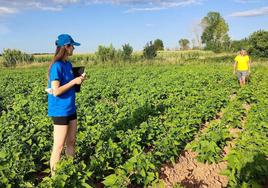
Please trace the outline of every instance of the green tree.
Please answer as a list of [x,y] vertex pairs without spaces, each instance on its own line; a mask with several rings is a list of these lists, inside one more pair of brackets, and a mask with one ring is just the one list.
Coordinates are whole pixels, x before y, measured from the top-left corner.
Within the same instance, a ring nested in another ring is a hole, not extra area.
[[219,52],[223,50],[227,50],[229,48],[230,44],[230,38],[228,35],[229,28],[228,25],[218,12],[209,12],[206,17],[202,18],[201,25],[202,25],[204,30],[201,37],[203,45],[204,43],[205,45],[205,49],[208,50],[212,50],[216,52]]
[[155,48],[157,51],[164,50],[164,45],[162,40],[158,39],[157,38],[154,42],[154,44],[153,44]]
[[151,41],[147,43],[143,50],[143,56],[147,59],[152,59],[156,57],[157,56],[157,52],[154,45],[153,45],[152,41]]
[[249,41],[250,47],[249,52],[253,55],[259,56],[262,57],[268,57],[268,31],[260,30],[255,32],[249,36]]
[[249,40],[246,38],[239,40],[233,40],[231,43],[231,51],[236,52],[240,51],[242,48],[247,50],[251,49],[250,48]]
[[123,50],[123,59],[128,61],[131,60],[131,56],[133,51],[133,49],[129,44],[125,44],[122,46]]
[[179,41],[180,49],[182,50],[186,50],[190,49],[189,44],[190,43],[188,39],[180,39]]
[[97,52],[95,53],[96,55],[97,60],[103,63],[106,62],[113,61],[111,62],[115,61],[116,57],[116,53],[117,53],[115,48],[114,48],[112,44],[111,43],[109,47],[108,47],[100,45],[99,46]]

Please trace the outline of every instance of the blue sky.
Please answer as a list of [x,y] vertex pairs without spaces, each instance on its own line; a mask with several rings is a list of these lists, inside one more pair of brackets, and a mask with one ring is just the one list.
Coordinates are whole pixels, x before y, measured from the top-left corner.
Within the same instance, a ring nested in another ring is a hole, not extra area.
[[268,30],[268,0],[45,0],[0,0],[0,52],[5,48],[15,48],[30,53],[40,52],[43,53],[53,53],[55,49],[55,41],[58,35],[62,33],[69,33],[76,41],[83,44],[75,49],[77,53],[93,52],[97,49],[98,45],[108,45],[112,43],[116,48],[120,48],[123,44],[128,43],[136,50],[141,50],[148,41],[160,38],[164,43],[165,48],[173,49],[178,47],[178,39],[185,38],[197,41],[195,33],[201,35],[201,30],[199,26],[200,20],[210,11],[216,11],[220,13],[229,25],[229,36],[233,39],[239,39],[247,37],[253,32],[261,29]]

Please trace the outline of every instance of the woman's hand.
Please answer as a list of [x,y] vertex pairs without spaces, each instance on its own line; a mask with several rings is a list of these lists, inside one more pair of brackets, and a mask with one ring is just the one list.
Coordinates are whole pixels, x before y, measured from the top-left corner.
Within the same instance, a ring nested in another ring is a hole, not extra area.
[[82,83],[85,79],[86,78],[82,76],[78,76],[80,77],[77,77],[71,81],[75,84],[80,85],[82,84]]

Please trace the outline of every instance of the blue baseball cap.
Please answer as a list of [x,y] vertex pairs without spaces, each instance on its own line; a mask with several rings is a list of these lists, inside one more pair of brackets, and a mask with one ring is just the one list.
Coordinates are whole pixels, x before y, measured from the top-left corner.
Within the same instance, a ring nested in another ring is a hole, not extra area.
[[66,34],[62,34],[58,36],[58,40],[56,40],[55,44],[57,45],[55,46],[61,47],[67,45],[81,46],[80,45],[80,43],[75,42],[70,35]]

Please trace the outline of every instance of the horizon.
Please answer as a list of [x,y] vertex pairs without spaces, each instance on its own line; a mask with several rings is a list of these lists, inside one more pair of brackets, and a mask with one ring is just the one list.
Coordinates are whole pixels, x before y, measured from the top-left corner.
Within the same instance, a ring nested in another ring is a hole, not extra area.
[[55,41],[60,33],[67,33],[71,35],[75,41],[81,43],[81,46],[76,47],[75,54],[95,53],[99,45],[103,45],[107,46],[111,44],[117,49],[124,44],[128,43],[132,46],[134,51],[141,51],[148,41],[153,41],[158,38],[163,41],[165,49],[174,49],[178,48],[178,41],[182,38],[186,38],[192,43],[196,33],[201,34],[201,29],[198,25],[201,19],[206,16],[208,12],[219,12],[229,26],[229,35],[232,40],[238,40],[249,37],[249,35],[258,30],[268,30],[268,1],[262,0],[229,0],[225,1],[217,0],[155,0],[157,1],[132,0],[49,0],[45,2],[40,0],[15,0],[11,2],[7,0],[0,0],[0,36],[1,40],[0,49],[1,54],[4,48],[17,49],[27,53],[48,53],[53,54],[55,50]]

